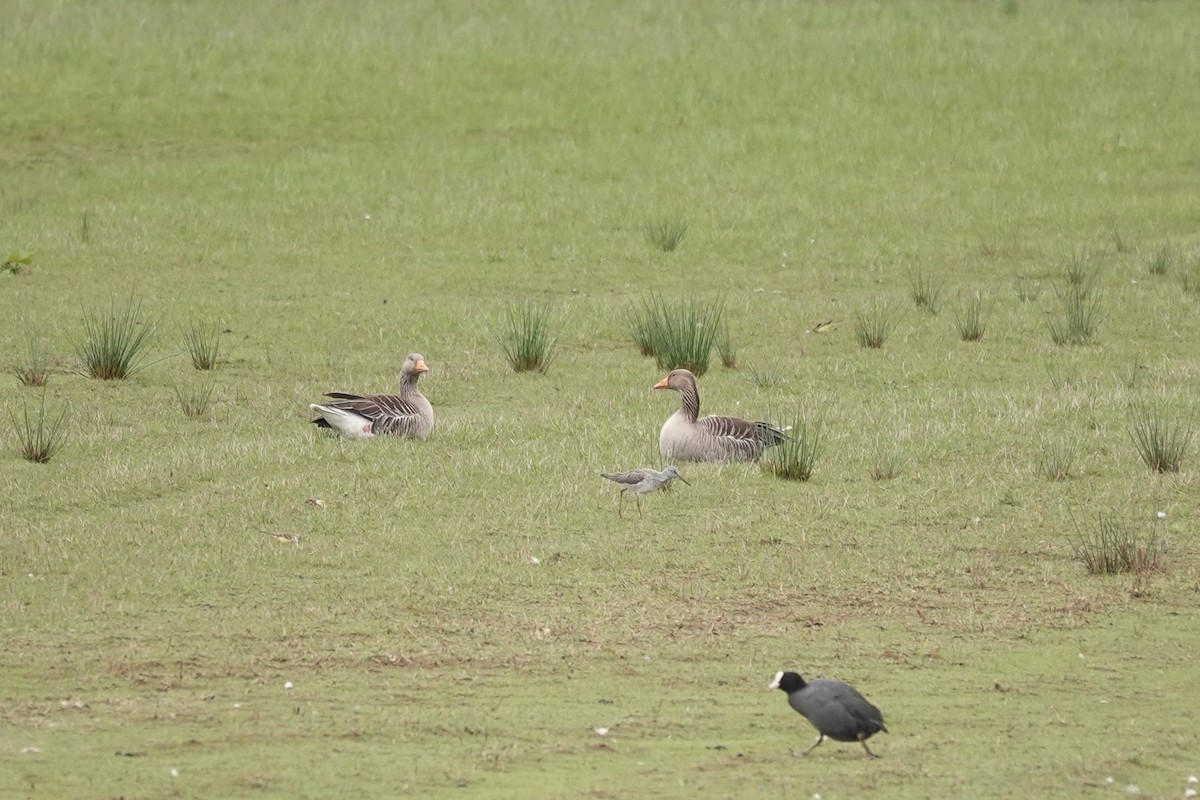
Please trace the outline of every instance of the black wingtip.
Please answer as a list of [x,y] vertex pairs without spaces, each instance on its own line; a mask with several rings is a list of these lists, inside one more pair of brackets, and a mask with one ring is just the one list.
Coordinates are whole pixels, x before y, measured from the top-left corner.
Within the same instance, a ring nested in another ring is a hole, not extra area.
[[323,418],[319,417],[319,418],[312,420],[312,425],[313,424],[320,428],[332,428],[329,422]]

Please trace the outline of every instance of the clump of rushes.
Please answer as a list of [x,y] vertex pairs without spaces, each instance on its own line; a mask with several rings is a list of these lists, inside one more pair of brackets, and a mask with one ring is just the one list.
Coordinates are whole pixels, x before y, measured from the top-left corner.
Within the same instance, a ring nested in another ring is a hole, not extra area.
[[796,418],[788,432],[786,440],[764,452],[760,460],[761,467],[766,472],[778,478],[797,481],[806,481],[810,479],[822,450],[822,427],[820,422],[812,423]]
[[1113,241],[1114,247],[1117,253],[1124,254],[1129,252],[1133,249],[1130,244],[1123,236],[1117,224],[1114,222],[1110,228],[1110,234]]
[[215,321],[208,323],[203,323],[193,320],[183,334],[184,346],[190,357],[193,367],[198,370],[211,370],[215,368],[219,354],[220,344],[220,325]]
[[192,384],[183,389],[178,385],[173,388],[185,416],[192,418],[202,417],[207,414],[212,404],[214,385],[211,381],[206,383]]
[[1166,275],[1173,266],[1176,260],[1175,250],[1168,244],[1164,244],[1151,254],[1147,267],[1150,274],[1158,276]]
[[875,349],[881,348],[892,333],[900,315],[892,304],[884,300],[876,300],[871,303],[857,310],[855,314],[855,332],[856,338],[861,347]]
[[1024,303],[1028,303],[1036,301],[1040,295],[1041,289],[1040,284],[1030,276],[1026,275],[1018,275],[1014,283],[1014,290],[1018,300]]
[[508,305],[495,336],[508,362],[513,371],[547,373],[555,357],[559,337],[552,318],[552,306],[549,302],[542,304],[529,300]]
[[1087,248],[1083,248],[1077,251],[1072,252],[1064,266],[1064,276],[1069,285],[1091,288],[1098,280],[1102,264],[1102,259],[1096,256]]
[[782,372],[773,364],[759,368],[752,366],[747,369],[747,378],[757,389],[772,389],[784,383],[785,379]]
[[1164,403],[1152,403],[1148,402],[1133,407],[1130,434],[1139,455],[1150,469],[1159,473],[1179,471],[1193,435],[1193,430],[1189,424],[1174,417]]
[[716,340],[716,348],[723,367],[734,370],[737,366],[737,351],[736,346],[732,339],[732,335],[728,325],[722,323],[721,328]]
[[22,385],[28,386],[41,387],[47,383],[49,374],[48,358],[40,340],[36,336],[31,336],[28,343],[27,357],[24,362],[18,364],[12,371]]
[[643,232],[647,241],[663,252],[672,252],[680,246],[686,233],[688,226],[687,220],[682,214],[676,213],[661,215],[650,215],[643,224]]
[[1101,293],[1089,284],[1069,283],[1065,289],[1057,292],[1059,300],[1059,309],[1047,316],[1047,323],[1052,342],[1057,345],[1075,345],[1080,346],[1090,344],[1094,339],[1102,318],[1101,309]]
[[655,356],[658,342],[660,335],[658,329],[659,322],[664,314],[662,307],[663,302],[658,295],[652,293],[641,299],[639,303],[633,305],[626,311],[626,325],[629,332],[640,352],[644,356]]
[[1042,476],[1051,481],[1061,481],[1066,479],[1069,475],[1078,452],[1078,444],[1074,440],[1063,438],[1045,440],[1038,461],[1038,470]]
[[1166,566],[1166,541],[1158,534],[1157,523],[1153,526],[1150,533],[1144,538],[1139,535],[1135,526],[1123,520],[1119,520],[1100,514],[1096,528],[1088,532],[1079,534],[1073,543],[1076,556],[1082,561],[1087,571],[1092,574],[1142,573],[1163,571]]
[[132,298],[122,307],[118,307],[115,299],[107,312],[84,314],[84,338],[77,346],[84,374],[100,380],[126,379],[145,366],[142,362],[147,354],[154,335],[154,324],[143,317],[140,301],[136,305]]
[[956,324],[962,341],[980,341],[984,336],[987,325],[987,321],[994,303],[982,297],[977,291],[973,296],[968,299],[961,308],[955,309]]
[[709,301],[693,296],[674,304],[668,303],[660,298],[654,301],[659,316],[653,327],[657,337],[653,347],[659,369],[668,370],[684,367],[700,377],[708,371],[712,351],[722,330],[724,302],[721,298]]
[[872,464],[869,475],[874,480],[890,480],[898,477],[908,461],[908,456],[901,444],[890,442],[879,442],[876,447],[873,456]]
[[909,270],[910,294],[917,308],[924,310],[935,316],[939,310],[939,299],[941,291],[941,287],[935,284],[932,279],[919,268]]
[[19,420],[13,415],[13,423],[21,448],[22,458],[37,463],[47,463],[58,453],[65,442],[66,430],[65,420],[67,410],[65,405],[56,417],[49,417],[46,407],[46,394],[44,389],[36,413],[31,414],[27,405],[23,407],[23,417]]

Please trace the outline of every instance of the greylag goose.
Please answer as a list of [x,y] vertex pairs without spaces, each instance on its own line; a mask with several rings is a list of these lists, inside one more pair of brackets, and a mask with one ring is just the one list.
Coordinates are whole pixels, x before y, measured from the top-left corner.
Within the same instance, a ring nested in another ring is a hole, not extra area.
[[818,741],[801,755],[806,755],[828,738],[842,742],[859,742],[870,758],[877,758],[867,745],[866,740],[878,732],[887,732],[881,711],[867,700],[853,687],[843,682],[829,679],[818,679],[806,682],[798,673],[788,671],[777,673],[768,688],[782,690],[787,694],[789,705],[803,716],[819,731]]
[[640,495],[658,490],[670,491],[671,480],[678,479],[689,485],[675,466],[669,466],[660,471],[649,468],[641,468],[619,473],[601,473],[603,477],[615,483],[621,487],[619,495],[619,517],[623,517],[622,511],[623,497],[626,491],[634,491],[640,518],[642,514],[640,504]]
[[417,387],[418,376],[430,370],[421,354],[413,353],[408,355],[400,371],[398,394],[361,396],[333,391],[326,394],[333,401],[323,404],[312,404],[308,407],[319,416],[312,422],[321,428],[332,428],[342,435],[351,438],[367,438],[377,435],[392,435],[425,440],[434,428],[435,417],[431,405]]
[[695,376],[688,369],[675,369],[652,388],[677,390],[681,396],[681,408],[665,422],[660,432],[660,452],[664,459],[671,460],[728,462],[733,461],[757,461],[763,450],[787,440],[786,429],[764,422],[753,422],[726,416],[707,416],[699,419],[700,403]]

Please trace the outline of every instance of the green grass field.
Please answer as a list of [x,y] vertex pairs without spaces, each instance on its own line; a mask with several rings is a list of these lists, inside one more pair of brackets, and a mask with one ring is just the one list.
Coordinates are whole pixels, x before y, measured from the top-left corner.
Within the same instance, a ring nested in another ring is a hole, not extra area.
[[[1181,797],[1199,768],[1193,710],[1200,638],[1199,438],[1176,473],[1155,474],[1141,462],[1130,429],[1137,409],[1154,403],[1178,430],[1200,423],[1200,239],[1196,211],[1200,142],[1200,6],[1190,2],[741,2],[283,3],[3,0],[5,56],[0,67],[0,258],[14,254],[0,276],[0,404],[0,797],[133,798],[1124,797]],[[644,498],[641,520],[598,473],[659,464],[657,434],[679,397],[649,388],[665,374],[632,344],[626,314],[649,293],[722,300],[739,363],[701,377],[702,412],[820,424],[826,442],[810,482],[780,482],[752,465],[680,465],[691,485]],[[308,423],[323,391],[389,392],[408,352],[423,352],[432,370],[420,383],[439,416],[430,441],[332,439]],[[891,732],[870,741],[881,760],[835,742],[795,759],[816,736],[767,683],[780,668],[850,681],[883,710]],[[96,381],[77,371],[85,320],[133,300],[154,327],[153,350],[132,380]],[[1166,538],[1165,571],[1089,576],[1074,546],[1103,516]],[[557,358],[545,375],[512,373],[493,334],[512,303],[549,303],[561,332]],[[46,409],[66,413],[66,443],[47,465],[22,459],[17,424],[43,397],[16,379],[33,343],[47,354]],[[1055,345],[1050,337],[1073,260],[1094,269],[1101,316],[1091,345]],[[859,348],[855,313],[883,302],[901,313],[883,349]],[[212,373],[194,370],[183,343],[195,326],[219,326],[220,360]],[[680,248],[663,253],[643,233],[652,219],[687,220]],[[983,340],[962,342],[956,324],[978,291],[988,312]],[[1047,480],[1043,467],[1054,447],[1077,450],[1067,480]],[[213,384],[211,409],[188,418],[178,398]],[[917,274],[941,293],[933,315],[909,297]],[[870,477],[889,458],[904,464],[892,481]]]

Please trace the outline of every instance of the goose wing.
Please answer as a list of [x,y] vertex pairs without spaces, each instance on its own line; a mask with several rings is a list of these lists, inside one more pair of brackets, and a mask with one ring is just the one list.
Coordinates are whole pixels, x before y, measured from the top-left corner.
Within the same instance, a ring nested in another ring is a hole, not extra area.
[[424,423],[423,410],[409,400],[398,395],[375,395],[361,396],[338,392],[332,392],[325,395],[335,400],[329,405],[356,413],[370,420],[374,431],[378,435],[394,435],[407,436],[416,435]]
[[757,424],[742,419],[725,416],[708,416],[697,420],[696,426],[707,434],[722,441],[725,446],[742,458],[753,460],[758,457],[760,446],[760,436]]

